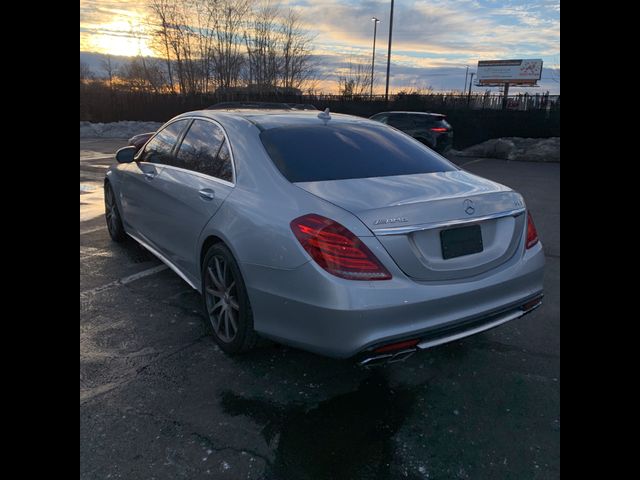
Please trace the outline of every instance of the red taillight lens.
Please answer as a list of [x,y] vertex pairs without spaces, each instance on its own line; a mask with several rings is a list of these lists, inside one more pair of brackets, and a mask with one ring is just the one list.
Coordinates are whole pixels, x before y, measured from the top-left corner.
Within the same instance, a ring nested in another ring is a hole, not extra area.
[[533,247],[539,240],[537,231],[532,217],[528,211],[527,216],[528,220],[527,221],[527,230],[526,249]]
[[293,220],[290,224],[292,231],[303,247],[318,265],[333,275],[350,280],[389,280],[392,276],[362,241],[342,225],[328,218],[315,214],[309,214]]
[[430,129],[431,131],[439,133],[445,132],[449,129],[446,128],[440,127],[435,127]]
[[406,341],[390,344],[378,348],[373,351],[377,353],[381,353],[415,347],[419,343],[420,339],[414,339]]

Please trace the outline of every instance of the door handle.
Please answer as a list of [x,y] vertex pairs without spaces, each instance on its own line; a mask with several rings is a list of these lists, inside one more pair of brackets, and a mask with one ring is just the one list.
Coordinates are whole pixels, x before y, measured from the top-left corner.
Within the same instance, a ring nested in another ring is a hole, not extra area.
[[215,196],[215,194],[213,190],[209,189],[203,189],[198,192],[201,198],[205,200],[213,200]]

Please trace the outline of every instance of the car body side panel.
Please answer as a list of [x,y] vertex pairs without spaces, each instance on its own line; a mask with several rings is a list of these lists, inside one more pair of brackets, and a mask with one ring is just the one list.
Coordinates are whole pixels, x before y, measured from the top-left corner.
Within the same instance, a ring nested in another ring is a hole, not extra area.
[[[193,256],[193,246],[197,243],[203,229],[219,209],[233,189],[231,185],[216,180],[208,176],[172,167],[166,167],[154,181],[163,198],[162,204],[158,208],[164,213],[160,222],[154,226],[153,237],[161,253],[188,276],[195,280],[199,278],[200,268],[197,257]],[[199,191],[207,191],[213,194],[213,199],[206,199],[200,195]]]
[[203,245],[211,235],[223,239],[241,265],[246,264],[260,265],[277,270],[293,269],[310,261],[309,257],[293,234],[290,225],[291,220],[308,213],[314,213],[331,218],[354,230],[358,231],[366,236],[373,235],[355,216],[341,208],[307,193],[289,183],[270,195],[266,195],[258,191],[245,189],[237,186],[203,230],[195,253],[199,256]]

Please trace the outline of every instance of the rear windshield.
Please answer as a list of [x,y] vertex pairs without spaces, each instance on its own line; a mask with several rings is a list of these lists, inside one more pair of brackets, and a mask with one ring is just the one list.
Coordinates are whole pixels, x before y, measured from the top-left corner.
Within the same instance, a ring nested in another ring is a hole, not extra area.
[[260,136],[262,142],[274,163],[283,175],[291,182],[304,182],[390,176],[440,172],[456,170],[453,165],[419,142],[400,132],[382,125],[329,125],[323,126],[309,126],[279,127],[263,131]]

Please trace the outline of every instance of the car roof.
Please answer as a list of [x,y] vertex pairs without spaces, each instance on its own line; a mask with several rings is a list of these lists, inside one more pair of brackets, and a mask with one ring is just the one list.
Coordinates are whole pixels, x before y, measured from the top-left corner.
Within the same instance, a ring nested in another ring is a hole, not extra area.
[[[320,117],[324,112],[316,110],[305,110],[271,109],[267,110],[255,109],[229,108],[231,109],[202,110],[184,113],[180,116],[199,116],[211,118],[215,120],[222,121],[226,118],[242,118],[253,124],[261,130],[267,130],[273,128],[288,126],[305,126],[322,125],[326,120]],[[333,124],[352,124],[365,123],[375,125],[378,124],[366,118],[343,114],[331,113],[329,122]]]
[[383,112],[380,112],[374,115],[387,114],[404,114],[417,115],[438,116],[447,116],[444,114],[433,112],[428,112],[408,111],[387,111]]

